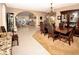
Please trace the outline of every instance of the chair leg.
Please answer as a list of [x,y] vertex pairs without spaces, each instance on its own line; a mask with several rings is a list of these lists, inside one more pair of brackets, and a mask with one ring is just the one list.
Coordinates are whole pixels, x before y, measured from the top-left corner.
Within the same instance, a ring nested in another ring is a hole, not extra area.
[[48,39],[50,36],[50,34],[48,34]]
[[42,35],[42,32],[41,33]]
[[17,40],[17,46],[19,46],[19,42]]
[[17,37],[17,46],[19,46],[19,42]]
[[49,39],[49,34],[48,37]]
[[68,41],[69,45],[71,45],[70,42],[70,40]]
[[53,36],[53,41],[54,43],[55,39]]
[[69,45],[71,45],[70,42],[69,40]]
[[12,55],[12,46],[10,50],[10,55]]
[[61,42],[61,37],[59,37],[58,38]]
[[13,40],[12,42],[12,47],[13,45]]
[[46,34],[47,33],[44,33],[44,37]]
[[53,37],[53,43],[55,39]]
[[72,44],[73,42],[73,37],[72,39]]

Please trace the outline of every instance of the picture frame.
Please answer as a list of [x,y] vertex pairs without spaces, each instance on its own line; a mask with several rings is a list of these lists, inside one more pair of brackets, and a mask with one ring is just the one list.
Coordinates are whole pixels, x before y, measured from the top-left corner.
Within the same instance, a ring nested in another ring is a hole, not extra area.
[[42,20],[42,16],[40,16],[40,20]]
[[61,16],[57,16],[57,19],[60,20],[61,20]]
[[36,16],[34,16],[34,19],[36,19]]

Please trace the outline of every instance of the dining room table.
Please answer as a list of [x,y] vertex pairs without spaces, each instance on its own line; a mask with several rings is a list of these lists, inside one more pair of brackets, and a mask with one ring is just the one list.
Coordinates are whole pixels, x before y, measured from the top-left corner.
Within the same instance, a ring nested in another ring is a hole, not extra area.
[[55,31],[62,34],[66,34],[72,31],[72,28],[65,28],[59,29],[61,28],[57,27],[56,26]]

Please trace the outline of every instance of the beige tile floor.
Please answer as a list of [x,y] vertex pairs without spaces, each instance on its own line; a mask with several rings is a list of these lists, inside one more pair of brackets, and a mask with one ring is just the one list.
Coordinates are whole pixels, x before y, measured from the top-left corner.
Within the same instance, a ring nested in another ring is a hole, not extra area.
[[17,34],[18,32],[19,38],[19,46],[14,46],[12,49],[12,54],[15,55],[49,55],[48,51],[44,48],[32,37],[33,33],[35,33],[36,29],[37,28],[29,27],[21,27],[23,28],[19,28]]

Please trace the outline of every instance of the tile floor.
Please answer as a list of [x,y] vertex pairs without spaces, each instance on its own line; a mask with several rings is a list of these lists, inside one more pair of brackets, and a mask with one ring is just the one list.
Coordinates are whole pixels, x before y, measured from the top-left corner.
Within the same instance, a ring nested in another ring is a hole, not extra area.
[[36,29],[37,28],[31,27],[21,27],[23,28],[19,28],[17,34],[18,32],[19,38],[19,46],[14,46],[12,49],[12,54],[15,55],[50,55],[47,50],[40,45],[40,43],[39,43],[31,36],[35,33]]

